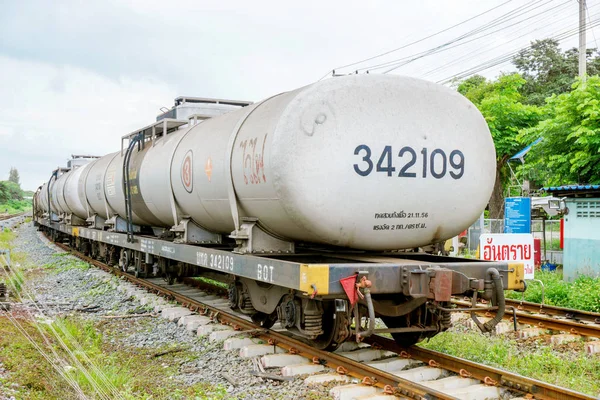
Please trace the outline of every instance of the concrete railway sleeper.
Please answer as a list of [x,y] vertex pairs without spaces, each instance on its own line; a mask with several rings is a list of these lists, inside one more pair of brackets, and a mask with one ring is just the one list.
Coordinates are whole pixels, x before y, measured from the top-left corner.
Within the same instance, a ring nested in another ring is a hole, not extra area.
[[[292,337],[287,333],[258,327],[239,308],[237,312],[228,310],[231,298],[224,302],[213,296],[206,296],[207,301],[190,292],[191,286],[185,286],[182,291],[174,291],[168,283],[158,278],[142,279],[135,276],[132,271],[125,272],[70,249],[66,245],[58,243],[59,247],[71,251],[80,258],[98,267],[124,277],[134,284],[178,302],[184,307],[209,317],[198,317],[212,320],[210,339],[227,338],[223,345],[229,349],[240,349],[240,356],[262,355],[261,362],[265,368],[282,367],[282,376],[312,373],[304,382],[311,383],[321,383],[333,380],[341,383],[330,391],[333,397],[341,399],[352,399],[359,393],[364,393],[368,398],[391,399],[396,397],[415,399],[491,399],[495,398],[510,399],[534,398],[539,399],[592,399],[593,397],[487,366],[413,346],[409,348],[401,347],[395,341],[376,335],[365,338],[365,342],[348,349],[341,348],[334,352],[317,349],[311,343]],[[204,289],[212,288],[224,296],[232,291],[222,287],[189,279],[182,279]],[[164,308],[162,312],[186,315],[180,318],[195,318],[188,312],[181,312],[174,308]],[[253,336],[268,341],[269,345],[252,345]],[[295,302],[294,298],[288,296],[286,306],[291,307],[290,301]],[[226,331],[216,330],[221,325]],[[280,350],[274,351],[272,346],[277,346]],[[294,320],[285,320],[291,324]]]

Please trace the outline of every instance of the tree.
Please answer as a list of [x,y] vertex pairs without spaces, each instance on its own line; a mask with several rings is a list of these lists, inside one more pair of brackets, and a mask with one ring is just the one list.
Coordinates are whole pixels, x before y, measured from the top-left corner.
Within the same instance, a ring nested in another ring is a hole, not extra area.
[[0,181],[0,204],[12,200],[22,200],[23,198],[22,191],[20,186],[11,181]]
[[540,137],[544,139],[533,148],[528,155],[527,163],[524,167],[527,174],[537,172],[536,179],[543,184],[556,186],[572,183],[600,183],[600,77],[594,76],[588,78],[585,85],[578,79],[573,86],[573,90],[548,99],[547,110],[549,117],[534,127],[524,130],[520,135],[520,140],[530,142]]
[[[579,53],[577,48],[570,49],[563,53],[559,47],[559,42],[553,39],[535,40],[529,48],[520,51],[513,59],[513,63],[526,81],[520,90],[524,97],[524,103],[543,106],[546,99],[554,94],[569,92],[578,74],[578,59]],[[595,75],[600,73],[600,57],[595,49],[587,49],[586,53],[587,61],[587,75]]]
[[20,186],[20,177],[17,169],[13,167],[11,167],[9,174],[9,181],[14,183]]
[[493,192],[489,204],[489,214],[492,219],[503,219],[504,207],[504,189],[508,181],[509,175],[506,165],[507,160],[523,146],[517,140],[518,133],[522,129],[535,126],[543,116],[542,110],[538,106],[523,104],[520,90],[526,82],[519,74],[502,75],[495,81],[488,81],[477,76],[469,78],[458,86],[458,91],[464,95],[476,105],[486,120],[495,144],[497,169]]

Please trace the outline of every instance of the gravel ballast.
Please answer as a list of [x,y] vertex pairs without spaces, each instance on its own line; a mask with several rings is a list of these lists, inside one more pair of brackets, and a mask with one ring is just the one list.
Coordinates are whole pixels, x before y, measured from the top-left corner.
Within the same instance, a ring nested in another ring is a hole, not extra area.
[[[123,318],[104,318],[108,316],[122,316],[130,314],[152,313],[154,309],[143,305],[120,286],[127,285],[124,281],[110,274],[95,268],[72,267],[77,258],[63,252],[44,238],[31,224],[27,223],[16,229],[17,237],[13,242],[13,252],[27,253],[27,265],[37,267],[29,275],[22,305],[50,320],[59,317],[78,318],[90,321],[101,331],[105,342],[117,348],[137,349],[148,354],[157,354],[166,349],[183,348],[175,357],[168,357],[168,362],[178,364],[178,374],[168,378],[178,380],[184,387],[200,382],[223,387],[227,393],[227,398],[249,399],[266,398],[281,399],[328,398],[327,387],[309,387],[304,384],[302,377],[284,382],[260,378],[252,375],[253,367],[252,359],[241,359],[237,350],[225,351],[221,342],[210,342],[174,323],[157,317]],[[224,378],[223,373],[235,378],[235,386]],[[0,383],[4,379],[0,363]]]

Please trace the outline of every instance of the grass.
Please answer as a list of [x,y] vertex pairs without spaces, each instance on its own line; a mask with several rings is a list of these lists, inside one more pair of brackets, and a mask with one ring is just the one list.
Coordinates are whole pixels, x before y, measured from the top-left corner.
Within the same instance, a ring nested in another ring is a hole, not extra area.
[[87,271],[91,268],[90,264],[76,258],[69,253],[64,252],[62,253],[56,253],[52,255],[53,260],[49,263],[43,265],[42,268],[47,270],[51,270],[55,273],[58,273],[74,269],[78,269],[83,271]]
[[[8,379],[0,379],[0,393],[4,392],[3,388],[18,390],[14,398],[35,400],[50,399],[74,399],[79,398],[67,379],[73,382],[90,398],[99,398],[98,390],[108,393],[110,398],[115,398],[114,393],[118,392],[121,397],[128,400],[139,399],[222,399],[230,398],[223,387],[207,383],[187,385],[176,379],[182,361],[194,355],[188,352],[154,358],[148,357],[148,350],[118,347],[109,332],[131,325],[131,321],[124,322],[119,327],[115,327],[115,322],[102,321],[95,323],[77,317],[57,318],[54,322],[33,320],[27,315],[19,313],[10,318],[6,315],[0,317],[0,362],[8,373]],[[43,267],[54,273],[75,268],[85,270],[91,268],[88,264],[72,257],[66,252],[53,256],[53,261]],[[11,256],[13,271],[17,274],[19,287],[23,285],[23,274],[29,273],[28,262],[25,254],[12,252]],[[11,249],[15,234],[11,232],[0,232],[0,249]],[[101,292],[106,289],[98,286],[91,289],[89,295]]]
[[0,214],[8,213],[9,215],[16,214],[32,209],[32,204],[31,200],[11,200],[5,203],[0,203]]
[[207,284],[210,285],[226,289],[230,286],[226,283],[208,278],[202,277],[194,277],[194,279]]
[[[176,355],[169,355],[157,358],[150,357],[143,351],[131,349],[116,348],[105,340],[100,330],[90,322],[78,319],[57,319],[51,326],[25,320],[19,320],[22,327],[50,358],[54,359],[53,353],[44,344],[41,332],[49,339],[51,348],[65,361],[58,369],[53,368],[44,357],[7,318],[0,318],[0,360],[11,375],[9,380],[19,385],[17,398],[36,399],[67,399],[76,397],[73,389],[61,375],[60,371],[77,384],[85,394],[95,399],[99,390],[106,393],[117,392],[125,399],[220,399],[229,398],[223,387],[204,383],[186,386],[172,378],[178,374],[179,362]],[[62,340],[69,352],[59,344]]]
[[[594,278],[582,275],[572,282],[565,282],[561,272],[535,271],[535,278],[542,281],[545,289],[544,298],[544,303],[550,305],[595,312],[600,312],[600,277]],[[541,286],[537,283],[530,283],[525,293],[525,300],[531,302],[540,303],[542,300],[542,291]],[[512,292],[507,292],[507,298],[522,299],[522,293]]]
[[439,334],[427,342],[421,343],[420,346],[513,372],[529,377],[591,395],[596,396],[600,393],[600,357],[588,357],[583,350],[569,353],[562,353],[552,347],[545,345],[542,339],[528,345],[507,338],[486,336],[477,332],[460,332],[450,331]]
[[8,257],[5,255],[0,256],[0,282],[6,284],[7,287],[12,296],[18,295],[21,291],[25,279],[21,265],[25,259],[25,255],[21,253],[17,253],[13,252],[12,243],[16,235],[12,232],[8,230],[0,231],[0,249],[5,250],[7,249],[11,251],[10,256],[11,265],[10,269],[6,267],[7,265],[6,261]]

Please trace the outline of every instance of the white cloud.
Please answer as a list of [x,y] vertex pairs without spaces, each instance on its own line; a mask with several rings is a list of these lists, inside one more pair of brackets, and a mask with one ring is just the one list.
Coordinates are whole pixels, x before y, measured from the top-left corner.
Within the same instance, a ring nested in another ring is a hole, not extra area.
[[[503,0],[477,1],[468,0],[374,1],[346,0],[331,1],[311,0],[292,2],[269,0],[224,0],[218,2],[183,0],[168,4],[163,0],[108,0],[101,2],[21,0],[3,3],[0,19],[0,179],[4,179],[11,165],[19,168],[25,188],[33,188],[46,179],[52,168],[64,163],[71,153],[106,153],[120,148],[120,136],[153,121],[160,106],[171,106],[173,98],[180,95],[241,99],[254,101],[314,82],[330,69],[384,52],[448,27],[507,1]],[[416,60],[394,72],[436,81],[445,78],[511,50],[558,32],[563,25],[576,25],[577,4],[572,2],[555,11],[551,20],[558,23],[524,23],[486,38],[437,55]],[[417,54],[489,22],[503,13],[530,3],[526,0],[515,0],[456,29],[367,64],[371,65]],[[483,72],[488,78],[498,75],[497,68]],[[553,0],[543,7],[553,7],[562,2]],[[351,72],[357,67],[350,67],[341,72]]]
[[81,68],[65,65],[58,66],[45,63],[31,62],[0,56],[0,105],[0,146],[2,150],[0,160],[0,180],[13,166],[19,169],[23,188],[33,189],[46,180],[52,169],[64,164],[70,154],[92,154],[103,155],[119,148],[121,136],[148,124],[154,120],[161,106],[170,106],[176,92],[172,87],[152,79],[123,76],[117,80],[112,80]]

